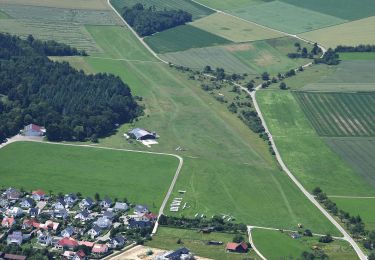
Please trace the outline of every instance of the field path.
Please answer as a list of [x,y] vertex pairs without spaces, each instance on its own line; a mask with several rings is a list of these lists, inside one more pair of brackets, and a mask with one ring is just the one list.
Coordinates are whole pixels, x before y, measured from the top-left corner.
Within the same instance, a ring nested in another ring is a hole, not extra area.
[[[175,174],[163,201],[158,213],[158,217],[159,216],[164,213],[164,210],[167,203],[177,181],[179,175],[183,166],[184,161],[182,157],[178,155],[174,154],[166,153],[154,152],[137,150],[125,149],[113,148],[105,147],[90,145],[84,145],[65,143],[48,142],[44,141],[39,137],[28,137],[17,135],[15,137],[9,138],[7,142],[0,145],[0,149],[12,143],[23,141],[35,142],[54,145],[60,145],[78,147],[89,148],[109,150],[118,151],[149,154],[168,156],[176,157],[179,161],[179,164],[176,170]],[[158,223],[157,221],[151,234],[156,233],[158,227]]]

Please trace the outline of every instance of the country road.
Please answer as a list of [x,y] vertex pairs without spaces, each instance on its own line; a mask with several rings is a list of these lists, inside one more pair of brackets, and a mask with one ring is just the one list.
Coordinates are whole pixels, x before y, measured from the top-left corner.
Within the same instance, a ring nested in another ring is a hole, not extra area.
[[[261,85],[258,86],[251,92],[246,88],[236,83],[233,83],[249,94],[253,102],[255,108],[269,137],[271,144],[272,148],[274,149],[276,158],[283,171],[284,171],[293,182],[301,191],[323,214],[343,235],[344,239],[349,242],[356,252],[358,256],[361,260],[366,260],[367,256],[363,252],[356,242],[354,240],[346,231],[319,203],[314,196],[309,193],[297,179],[288,168],[284,162],[278,150],[272,135],[269,130],[265,120],[256,99],[256,93],[261,87]],[[200,3],[195,0],[191,0],[195,3],[210,9],[217,12],[236,18],[249,23],[254,24],[259,26],[300,40],[310,44],[314,43],[296,35],[291,34],[281,31],[243,19],[228,13],[210,7],[206,5]],[[169,63],[161,59],[127,23],[123,18],[111,4],[109,0],[107,0],[108,5],[109,5],[139,40],[150,52],[155,57],[159,60],[165,63]],[[322,51],[322,58],[326,51],[325,47],[318,44]],[[302,66],[304,68],[311,66],[313,63],[311,62]],[[157,227],[154,230],[156,233]]]

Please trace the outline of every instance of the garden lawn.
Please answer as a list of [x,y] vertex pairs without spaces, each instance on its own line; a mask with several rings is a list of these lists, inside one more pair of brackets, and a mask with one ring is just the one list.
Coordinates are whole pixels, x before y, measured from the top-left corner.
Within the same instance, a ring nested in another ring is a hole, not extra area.
[[375,189],[370,185],[345,162],[339,155],[335,154],[317,134],[312,127],[298,103],[290,91],[272,90],[265,90],[257,93],[257,99],[268,126],[284,161],[290,170],[309,191],[312,191],[315,187],[319,186],[328,194],[354,196],[369,196],[375,194]]
[[201,29],[217,35],[227,39],[234,42],[244,42],[260,40],[268,39],[273,38],[285,36],[282,34],[274,31],[270,29],[265,28],[255,24],[247,22],[229,15],[221,13],[216,13],[201,19],[200,19],[190,24]]
[[131,7],[138,3],[142,4],[147,8],[153,6],[158,10],[165,10],[163,9],[172,10],[183,10],[188,12],[192,15],[194,20],[201,18],[214,13],[214,11],[190,0],[111,0],[111,4],[122,14],[122,9],[126,6]]
[[145,38],[145,41],[155,52],[160,53],[180,51],[186,50],[191,48],[195,48],[211,46],[231,43],[231,41],[211,33],[205,31],[190,25],[182,25],[153,35]]
[[342,23],[346,21],[346,20],[305,9],[279,1],[274,1],[256,5],[250,4],[230,11],[231,14],[256,23],[275,29],[288,33],[295,34],[317,29]]
[[342,241],[336,240],[328,244],[320,243],[318,237],[303,237],[296,239],[291,238],[288,232],[283,233],[279,231],[257,229],[253,229],[252,232],[253,241],[258,250],[269,260],[290,259],[299,259],[304,251],[311,252],[313,246],[317,246],[325,252],[329,257],[329,259],[339,260],[343,259],[350,260],[358,259],[354,250],[347,241]]
[[360,215],[362,219],[365,224],[365,229],[368,230],[375,230],[375,198],[366,199],[356,198],[329,198],[336,203],[338,208],[350,213],[351,215],[355,216]]
[[346,45],[353,46],[361,44],[373,44],[375,40],[375,16],[367,18],[329,27],[300,34],[300,36],[311,41],[316,42],[326,47],[334,48],[338,45]]
[[80,192],[85,196],[92,196],[97,192],[103,197],[107,195],[113,198],[127,198],[133,203],[144,203],[152,208],[152,211],[157,212],[173,178],[178,165],[178,159],[170,156],[137,153],[90,148],[25,142],[11,144],[0,150],[1,163],[0,168],[1,187],[13,187],[31,190],[41,189],[58,193]]
[[[195,255],[212,259],[242,260],[247,257],[254,259],[260,259],[252,249],[247,254],[228,253],[225,249],[227,243],[232,241],[234,234],[213,232],[209,234],[204,234],[195,230],[180,229],[164,227],[160,227],[156,235],[154,235],[152,240],[146,243],[146,246],[170,250],[175,250],[182,247],[188,247]],[[207,245],[207,241],[219,241],[223,242],[223,245],[216,246],[212,245]],[[177,239],[181,239],[182,244],[177,244]],[[243,237],[247,239],[247,234],[243,234]]]

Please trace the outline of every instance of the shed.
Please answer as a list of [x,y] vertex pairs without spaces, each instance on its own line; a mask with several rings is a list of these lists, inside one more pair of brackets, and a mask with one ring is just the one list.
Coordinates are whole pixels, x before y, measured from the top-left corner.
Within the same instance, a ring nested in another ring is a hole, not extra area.
[[46,131],[45,128],[34,124],[30,124],[24,127],[24,129],[23,134],[26,136],[42,136],[44,135]]
[[129,136],[134,139],[139,140],[146,140],[155,139],[157,138],[157,134],[154,132],[150,132],[144,129],[140,128],[136,128],[128,132]]

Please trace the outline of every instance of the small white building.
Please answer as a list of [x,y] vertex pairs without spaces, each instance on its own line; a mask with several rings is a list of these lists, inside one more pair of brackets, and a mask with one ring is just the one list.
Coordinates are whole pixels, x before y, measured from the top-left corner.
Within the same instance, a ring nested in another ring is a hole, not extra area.
[[25,125],[23,132],[24,135],[27,136],[44,136],[46,132],[46,129],[43,127],[34,124],[30,124],[26,126]]

